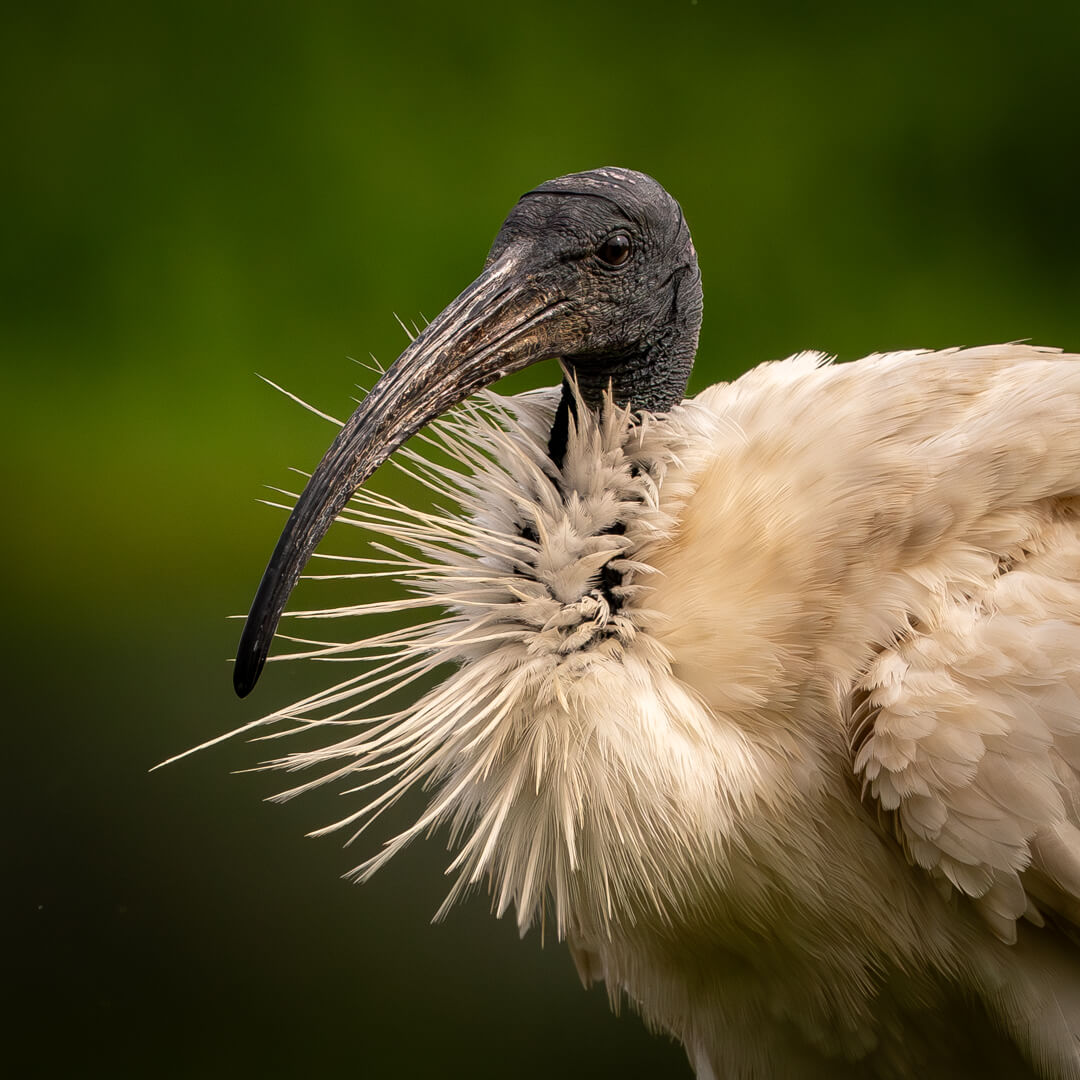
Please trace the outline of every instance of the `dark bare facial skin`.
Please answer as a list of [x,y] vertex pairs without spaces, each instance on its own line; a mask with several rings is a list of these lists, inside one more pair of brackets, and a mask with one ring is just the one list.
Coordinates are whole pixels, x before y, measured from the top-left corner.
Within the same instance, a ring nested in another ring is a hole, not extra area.
[[701,316],[701,285],[694,248],[679,205],[654,179],[627,169],[605,168],[553,179],[523,196],[500,228],[480,277],[444,309],[389,368],[342,429],[313,474],[293,510],[264,573],[239,644],[234,675],[235,692],[245,697],[258,679],[285,604],[312,552],[353,493],[395,449],[432,419],[494,380],[544,358],[561,357],[578,381],[585,405],[599,409],[609,386],[616,405],[663,413],[682,400],[693,362]]

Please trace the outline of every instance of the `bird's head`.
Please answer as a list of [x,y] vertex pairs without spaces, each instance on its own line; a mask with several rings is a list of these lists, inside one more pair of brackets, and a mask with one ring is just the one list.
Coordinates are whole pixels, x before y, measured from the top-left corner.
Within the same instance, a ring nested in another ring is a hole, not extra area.
[[560,357],[576,379],[585,405],[598,408],[609,385],[616,404],[658,413],[682,400],[691,369],[701,320],[702,293],[695,251],[679,205],[654,179],[632,170],[605,168],[556,178],[525,194],[511,212],[496,237],[482,274],[436,317],[389,368],[340,431],[297,501],[263,576],[240,641],[233,678],[237,694],[246,695],[258,679],[284,606],[311,554],[351,495],[388,456],[429,421],[496,379],[549,357]]
[[520,367],[544,356],[559,356],[577,377],[585,402],[596,408],[610,383],[615,404],[660,413],[683,399],[693,360],[701,317],[701,286],[695,250],[679,204],[650,176],[627,170],[606,168],[550,180],[522,197],[505,221],[489,253],[485,274],[505,264],[523,290],[559,312],[546,326],[548,335],[539,355],[524,359]]

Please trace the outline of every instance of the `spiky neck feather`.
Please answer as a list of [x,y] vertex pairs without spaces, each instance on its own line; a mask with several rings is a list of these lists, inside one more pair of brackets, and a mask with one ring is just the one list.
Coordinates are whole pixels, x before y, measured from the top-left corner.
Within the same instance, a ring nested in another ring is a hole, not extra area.
[[[362,488],[341,517],[377,536],[377,575],[396,575],[411,591],[409,599],[300,613],[330,620],[434,608],[432,620],[340,644],[306,642],[300,655],[361,663],[364,671],[265,720],[354,733],[322,749],[289,754],[268,764],[289,770],[317,768],[321,775],[282,794],[282,800],[328,782],[359,780],[364,802],[354,813],[323,830],[364,829],[416,784],[433,788],[427,811],[355,872],[367,878],[413,839],[441,825],[449,825],[457,878],[443,909],[488,879],[498,914],[514,907],[523,931],[546,909],[559,935],[595,941],[646,926],[660,940],[675,926],[713,927],[771,902],[743,897],[735,887],[771,891],[767,867],[792,855],[768,834],[732,873],[745,825],[758,815],[759,777],[782,773],[769,798],[803,800],[826,788],[806,750],[790,756],[781,724],[767,733],[721,717],[761,711],[761,700],[741,701],[735,684],[728,705],[705,704],[683,673],[673,671],[669,641],[672,619],[653,591],[655,552],[668,548],[680,533],[683,508],[723,433],[714,414],[689,403],[660,419],[607,405],[598,414],[578,401],[561,467],[547,454],[557,397],[550,390],[505,401],[489,394],[438,421],[434,431],[455,466],[436,464],[406,449],[400,465],[465,512],[419,511]],[[386,698],[448,664],[453,672],[414,704],[386,712]]]
[[[683,819],[693,806],[712,805],[705,831],[714,838],[726,835],[733,809],[730,798],[713,794],[742,787],[699,768],[702,760],[748,769],[740,739],[705,722],[706,712],[675,679],[650,606],[648,547],[671,532],[691,487],[686,475],[695,451],[683,428],[611,406],[596,414],[580,401],[567,422],[567,449],[558,467],[547,454],[556,397],[550,390],[503,403],[492,394],[462,407],[436,425],[443,447],[466,471],[435,465],[406,450],[404,466],[462,506],[466,517],[414,510],[368,491],[359,491],[342,518],[398,545],[377,573],[398,573],[414,595],[410,600],[308,613],[336,618],[423,607],[450,612],[429,622],[349,643],[314,647],[308,655],[365,661],[368,670],[267,719],[293,718],[301,728],[356,726],[357,733],[321,750],[293,753],[270,764],[290,770],[321,766],[322,775],[281,795],[284,799],[324,783],[368,774],[383,785],[358,811],[327,829],[365,827],[415,783],[435,786],[427,812],[355,872],[362,878],[374,872],[415,836],[446,823],[459,850],[451,867],[459,873],[446,906],[489,877],[499,914],[514,906],[522,930],[536,921],[547,895],[560,937],[576,924],[604,934],[649,916],[662,926],[676,919],[686,866],[670,857],[702,823]],[[414,705],[386,714],[377,707],[390,693],[448,663],[455,671]]]
[[[559,935],[594,941],[644,925],[662,939],[673,926],[715,927],[742,909],[755,911],[772,901],[741,897],[735,885],[769,893],[768,865],[792,856],[768,835],[732,872],[745,824],[758,814],[760,776],[776,773],[771,800],[813,798],[824,786],[806,746],[792,756],[781,724],[768,731],[721,718],[768,707],[756,696],[741,700],[738,682],[727,705],[703,702],[684,672],[672,671],[671,618],[653,591],[655,551],[669,548],[680,532],[682,511],[717,443],[725,435],[715,415],[691,402],[660,419],[607,405],[597,413],[578,400],[567,420],[567,449],[558,467],[547,452],[558,398],[548,390],[506,401],[488,393],[445,416],[432,430],[455,465],[440,465],[405,449],[398,463],[464,513],[416,510],[363,488],[340,518],[375,535],[380,559],[345,557],[347,570],[376,561],[375,576],[395,575],[411,592],[409,599],[299,613],[301,617],[334,619],[435,609],[432,620],[340,644],[306,641],[298,655],[362,664],[364,671],[264,720],[355,733],[321,749],[291,753],[267,764],[290,771],[317,768],[320,775],[280,795],[283,800],[322,784],[359,779],[364,802],[353,814],[320,831],[363,830],[417,784],[433,789],[427,811],[354,872],[360,880],[371,875],[411,840],[441,825],[449,825],[457,879],[442,910],[488,879],[499,915],[513,907],[523,931],[547,908]],[[452,673],[414,704],[386,712],[387,697],[450,664]]]

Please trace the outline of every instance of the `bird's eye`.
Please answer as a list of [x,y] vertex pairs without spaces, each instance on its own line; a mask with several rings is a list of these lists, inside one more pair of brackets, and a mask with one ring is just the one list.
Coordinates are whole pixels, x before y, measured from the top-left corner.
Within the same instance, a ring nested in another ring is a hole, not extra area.
[[630,256],[631,244],[630,238],[626,234],[618,233],[605,240],[598,250],[597,254],[602,261],[612,266],[618,266],[624,264]]

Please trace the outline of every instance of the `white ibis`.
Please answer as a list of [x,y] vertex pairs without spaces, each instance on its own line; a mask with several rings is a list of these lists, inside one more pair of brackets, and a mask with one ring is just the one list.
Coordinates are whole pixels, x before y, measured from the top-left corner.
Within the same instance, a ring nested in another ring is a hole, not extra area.
[[[843,366],[806,352],[683,400],[703,306],[695,251],[679,205],[650,177],[607,167],[546,182],[520,199],[499,231],[482,274],[410,344],[344,425],[294,507],[253,602],[234,667],[238,694],[253,689],[292,587],[335,518],[381,533],[374,571],[401,577],[409,593],[398,601],[296,613],[329,620],[392,610],[434,608],[432,620],[342,643],[305,640],[300,653],[356,664],[344,682],[266,718],[340,738],[273,763],[318,774],[291,793],[342,778],[356,790],[356,810],[336,826],[363,826],[414,784],[431,790],[426,812],[356,873],[366,877],[415,836],[447,824],[458,878],[447,903],[486,881],[499,916],[512,907],[523,929],[545,917],[566,940],[583,981],[601,980],[683,1044],[699,1077],[923,1077],[996,1076],[1080,1077],[1080,357],[1022,345],[877,355]],[[358,488],[401,443],[431,422],[450,459],[406,465],[461,510],[408,507]],[[436,419],[502,375],[555,355],[567,373],[562,388],[501,400],[488,393]],[[446,677],[412,703],[386,711],[389,696],[438,668]]]

